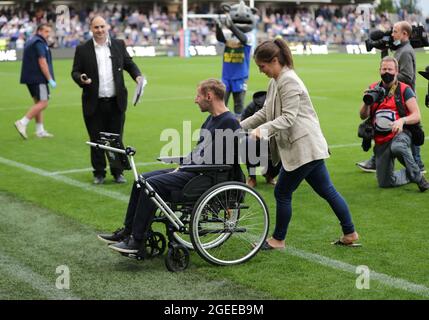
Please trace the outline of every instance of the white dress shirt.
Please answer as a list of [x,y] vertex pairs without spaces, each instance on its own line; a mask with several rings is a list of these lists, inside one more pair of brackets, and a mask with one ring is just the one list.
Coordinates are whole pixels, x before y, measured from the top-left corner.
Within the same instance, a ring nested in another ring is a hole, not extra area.
[[113,74],[113,72],[110,48],[110,40],[111,39],[107,38],[105,44],[99,45],[93,38],[98,69],[99,83],[99,98],[108,97],[113,97],[116,95]]

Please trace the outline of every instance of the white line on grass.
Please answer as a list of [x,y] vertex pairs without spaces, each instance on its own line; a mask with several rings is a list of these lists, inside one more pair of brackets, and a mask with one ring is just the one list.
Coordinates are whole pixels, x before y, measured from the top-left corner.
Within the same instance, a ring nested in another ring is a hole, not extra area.
[[352,147],[361,146],[361,143],[352,143],[348,144],[340,144],[327,146],[331,149],[341,148],[345,148]]
[[[129,198],[120,193],[109,191],[59,175],[53,175],[49,172],[11,160],[0,157],[0,163],[27,171],[39,175],[53,179],[60,182],[102,195],[125,202],[127,202]],[[372,280],[375,280],[387,286],[406,291],[422,296],[429,297],[429,288],[423,285],[413,283],[403,279],[392,277],[386,274],[371,271],[370,275]],[[314,263],[316,263],[338,270],[351,273],[356,273],[356,266],[320,255],[308,252],[291,247],[288,246],[286,252],[292,255],[296,256]]]
[[[83,168],[79,169],[73,169],[62,171],[58,171],[48,173],[51,175],[57,175],[73,173],[86,172],[93,171],[93,168]],[[156,162],[144,162],[136,163],[136,165],[137,167],[154,165],[158,164],[162,164],[163,163],[158,161]]]
[[42,276],[40,274],[36,273],[30,268],[22,264],[14,258],[9,256],[5,254],[0,251],[0,269],[6,272],[10,277],[26,283],[36,290],[40,292],[42,296],[47,297],[47,299],[54,300],[60,299],[67,300],[79,300],[81,299],[71,294],[70,290],[60,290],[55,287],[55,283],[52,283]]
[[[328,267],[342,271],[351,273],[356,274],[356,266],[337,260],[333,259],[320,255],[308,252],[288,246],[284,252],[293,255],[314,263],[317,263],[322,265]],[[387,286],[407,291],[422,296],[429,297],[429,288],[423,285],[413,283],[403,279],[399,278],[392,277],[388,275],[370,270],[370,280],[375,280]],[[350,250],[354,250],[353,248]]]
[[50,172],[40,169],[24,164],[0,157],[0,163],[10,166],[18,168],[28,172],[36,174],[41,176],[50,178],[57,181],[73,186],[80,188],[84,190],[93,192],[116,200],[127,201],[129,200],[129,196],[126,196],[118,192],[110,191],[103,188],[99,188],[98,186],[94,186],[90,184],[81,182],[64,176],[58,175],[52,175]]

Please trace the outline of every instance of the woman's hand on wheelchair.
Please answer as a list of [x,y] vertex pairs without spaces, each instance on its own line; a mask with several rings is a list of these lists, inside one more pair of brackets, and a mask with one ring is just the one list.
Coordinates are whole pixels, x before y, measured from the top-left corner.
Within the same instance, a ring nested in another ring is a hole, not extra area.
[[255,128],[257,129],[254,129],[250,132],[249,137],[255,140],[260,140],[261,138],[261,132],[260,128]]

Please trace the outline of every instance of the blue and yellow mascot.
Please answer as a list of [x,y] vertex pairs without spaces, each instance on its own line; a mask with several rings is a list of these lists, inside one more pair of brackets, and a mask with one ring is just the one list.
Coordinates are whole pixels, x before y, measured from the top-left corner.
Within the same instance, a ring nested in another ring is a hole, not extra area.
[[[243,0],[239,2],[241,3],[232,5],[224,3],[220,7],[225,14],[225,19],[216,19],[216,36],[217,40],[225,45],[223,56],[222,81],[226,86],[225,103],[227,106],[231,91],[233,95],[235,114],[240,115],[243,109],[249,74],[250,57],[253,43],[254,42],[252,32],[256,25],[257,13],[257,9],[246,6]],[[222,29],[224,26],[231,31],[226,36]]]

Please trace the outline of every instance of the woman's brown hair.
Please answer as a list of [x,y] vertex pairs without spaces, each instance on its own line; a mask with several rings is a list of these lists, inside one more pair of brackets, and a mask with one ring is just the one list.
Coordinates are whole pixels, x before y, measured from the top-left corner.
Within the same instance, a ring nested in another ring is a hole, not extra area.
[[263,42],[256,47],[254,54],[254,60],[262,62],[269,63],[276,57],[281,65],[293,69],[293,60],[291,51],[287,44],[282,38],[277,38],[273,40],[268,40]]

